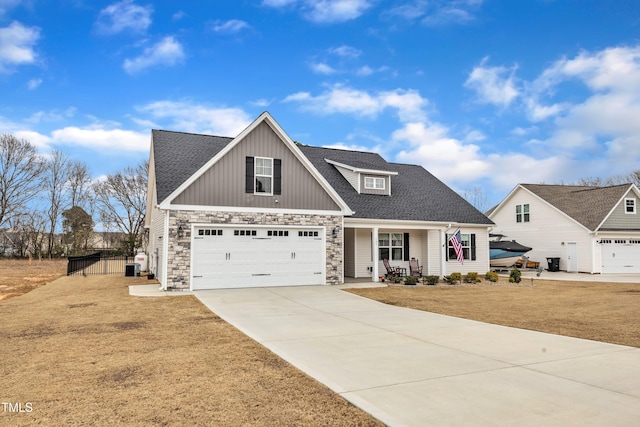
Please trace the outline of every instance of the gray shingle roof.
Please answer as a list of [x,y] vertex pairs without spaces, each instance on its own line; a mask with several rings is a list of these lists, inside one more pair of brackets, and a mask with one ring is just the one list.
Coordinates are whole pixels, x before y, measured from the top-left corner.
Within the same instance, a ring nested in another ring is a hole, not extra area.
[[520,185],[527,189],[572,218],[593,232],[602,222],[610,212],[627,192],[632,184],[627,184],[605,187],[578,186],[564,185],[522,184]]
[[[391,219],[466,223],[475,224],[494,224],[490,220],[455,192],[420,166],[386,162],[380,155],[373,153],[305,146],[300,146],[301,150],[355,213],[353,218]],[[325,159],[357,167],[398,172],[397,176],[391,176],[391,196],[360,194],[352,187],[333,165],[327,163]]]
[[[301,151],[311,162],[355,213],[354,218],[389,219],[479,224],[494,224],[489,219],[451,189],[420,166],[392,163],[385,161],[380,155],[373,153],[304,146],[300,146]],[[157,193],[158,201],[162,202],[167,197],[233,140],[233,138],[185,133],[160,130],[152,130]],[[398,172],[397,176],[391,176],[391,196],[358,194],[334,166],[326,162],[325,158],[358,168]]]
[[227,145],[233,138],[159,130],[152,130],[157,197],[160,203]]

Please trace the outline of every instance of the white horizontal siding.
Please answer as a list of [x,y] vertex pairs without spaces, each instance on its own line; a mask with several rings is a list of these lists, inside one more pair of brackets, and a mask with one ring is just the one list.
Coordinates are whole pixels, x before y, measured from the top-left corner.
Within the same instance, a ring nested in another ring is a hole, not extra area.
[[[599,272],[600,268],[594,268],[593,238],[585,228],[536,197],[519,188],[502,207],[492,215],[491,219],[496,223],[493,232],[506,235],[505,239],[514,240],[523,245],[532,247],[531,251],[526,254],[532,261],[539,261],[542,267],[547,268],[547,257],[560,257],[560,270],[566,270],[568,263],[568,254],[567,243],[576,243],[578,272]],[[530,204],[530,222],[517,223],[515,205]]]

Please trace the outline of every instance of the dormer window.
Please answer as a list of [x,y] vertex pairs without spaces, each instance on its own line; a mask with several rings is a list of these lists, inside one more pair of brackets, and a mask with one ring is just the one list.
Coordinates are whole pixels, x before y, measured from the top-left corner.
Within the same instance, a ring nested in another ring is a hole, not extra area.
[[365,177],[365,189],[385,190],[385,178],[377,177]]

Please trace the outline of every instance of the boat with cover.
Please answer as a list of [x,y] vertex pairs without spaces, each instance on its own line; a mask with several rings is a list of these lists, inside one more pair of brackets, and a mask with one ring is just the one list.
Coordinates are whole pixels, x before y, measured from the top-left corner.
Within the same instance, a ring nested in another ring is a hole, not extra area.
[[490,237],[497,237],[497,240],[490,241],[490,266],[493,268],[507,268],[512,266],[526,253],[533,249],[531,248],[520,244],[514,240],[509,241],[507,240],[502,240],[502,238],[507,236],[501,235],[490,235]]

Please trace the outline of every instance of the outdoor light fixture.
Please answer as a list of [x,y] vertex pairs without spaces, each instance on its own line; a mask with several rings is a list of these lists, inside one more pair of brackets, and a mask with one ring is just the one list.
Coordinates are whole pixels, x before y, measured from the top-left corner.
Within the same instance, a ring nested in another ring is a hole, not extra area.
[[337,237],[338,233],[338,228],[334,228],[332,231],[332,233],[333,237]]
[[180,239],[181,238],[184,236],[184,230],[182,226],[183,225],[180,225],[177,230],[177,235]]

